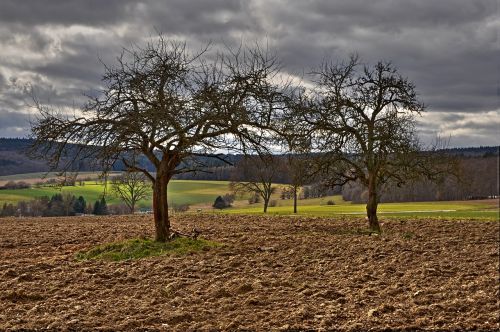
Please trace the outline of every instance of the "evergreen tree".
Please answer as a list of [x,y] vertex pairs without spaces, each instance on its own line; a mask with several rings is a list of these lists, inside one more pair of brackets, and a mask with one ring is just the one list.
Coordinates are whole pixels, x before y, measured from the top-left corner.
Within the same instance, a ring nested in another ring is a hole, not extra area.
[[97,201],[94,203],[93,212],[91,212],[95,215],[100,215],[101,213],[101,208],[100,203],[101,202]]
[[219,209],[223,209],[227,207],[227,205],[223,198],[220,196],[218,196],[215,201],[213,205],[214,208]]
[[100,209],[101,215],[106,215],[108,214],[108,210],[106,201],[104,197],[104,195],[101,199],[100,204]]
[[61,216],[66,215],[65,208],[63,202],[63,198],[62,194],[58,193],[60,194],[55,194],[51,197],[49,202],[48,204],[48,208],[45,213],[45,216]]
[[85,213],[86,203],[86,202],[83,196],[79,196],[77,200],[74,202],[73,209],[75,213]]

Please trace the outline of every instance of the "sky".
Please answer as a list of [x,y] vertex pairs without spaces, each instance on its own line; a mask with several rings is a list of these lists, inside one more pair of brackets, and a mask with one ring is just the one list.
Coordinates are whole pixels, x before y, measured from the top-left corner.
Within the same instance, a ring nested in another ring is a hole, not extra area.
[[186,41],[190,48],[197,49],[208,42],[215,46],[228,44],[264,42],[280,57],[285,72],[295,75],[310,71],[324,60],[340,61],[356,52],[364,63],[372,64],[378,61],[391,61],[402,75],[414,82],[420,98],[426,105],[426,112],[418,119],[420,139],[427,145],[438,135],[449,140],[449,147],[500,145],[500,43],[498,36],[500,25],[499,0],[299,0],[295,1],[273,0],[173,0],[167,1],[105,0],[1,0],[0,5],[0,137],[26,137],[29,133],[29,121],[36,117],[26,90],[32,87],[40,100],[63,110],[69,110],[83,104],[87,95],[100,88],[104,64],[112,65],[123,48],[135,44],[141,45],[159,32],[171,39]]

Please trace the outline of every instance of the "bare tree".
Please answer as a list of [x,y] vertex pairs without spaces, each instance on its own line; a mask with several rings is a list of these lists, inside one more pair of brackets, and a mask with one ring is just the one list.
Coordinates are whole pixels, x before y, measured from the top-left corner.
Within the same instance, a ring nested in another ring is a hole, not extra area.
[[263,155],[258,155],[246,156],[236,164],[234,171],[232,176],[233,180],[230,184],[230,189],[236,193],[254,193],[258,195],[262,198],[264,203],[263,212],[266,213],[270,201],[271,195],[275,192],[276,188],[273,184],[277,171],[275,159],[271,154],[267,154]]
[[62,201],[61,203],[64,210],[64,215],[67,216],[74,214],[74,211],[73,206],[76,199],[76,197],[72,194],[68,192],[63,192],[62,195]]
[[298,194],[300,189],[308,179],[310,175],[309,173],[311,169],[311,162],[310,158],[306,155],[302,154],[288,154],[287,157],[287,162],[286,166],[290,184],[289,186],[292,191],[293,197],[293,213],[297,213],[297,208]]
[[147,179],[143,173],[135,172],[126,172],[122,175],[113,178],[111,182],[111,191],[126,204],[132,214],[135,212],[136,205],[139,201],[147,198],[150,194],[151,184],[149,180]]
[[[93,97],[83,109],[83,114],[70,117],[58,113],[34,100],[41,116],[32,126],[32,137],[37,139],[32,151],[48,158],[53,167],[68,167],[80,158],[92,158],[99,161],[100,169],[109,170],[118,159],[126,166],[127,170],[141,172],[153,183],[153,207],[157,242],[170,240],[170,223],[168,215],[167,187],[171,178],[177,174],[195,171],[198,167],[191,157],[201,155],[221,158],[217,153],[222,150],[262,148],[261,138],[272,117],[272,113],[280,104],[280,94],[275,83],[279,67],[275,56],[257,46],[251,49],[241,48],[208,56],[207,49],[192,55],[183,43],[169,41],[160,36],[143,47],[136,46],[123,51],[115,67],[106,67],[103,79],[104,87],[97,97]],[[155,173],[134,162],[137,155],[145,156],[154,166]]]
[[296,103],[293,110],[294,131],[291,135],[300,138],[295,141],[307,145],[315,154],[316,172],[326,177],[330,186],[341,186],[352,181],[358,181],[368,190],[366,210],[370,229],[375,232],[381,232],[376,211],[380,200],[380,188],[390,180],[399,185],[424,174],[430,177],[436,174],[431,172],[429,153],[423,153],[415,131],[416,118],[424,109],[424,105],[418,100],[414,84],[402,77],[390,63],[379,62],[374,66],[361,66],[357,57],[353,56],[346,63],[324,63],[314,75],[316,90],[312,93],[301,93],[296,95]]

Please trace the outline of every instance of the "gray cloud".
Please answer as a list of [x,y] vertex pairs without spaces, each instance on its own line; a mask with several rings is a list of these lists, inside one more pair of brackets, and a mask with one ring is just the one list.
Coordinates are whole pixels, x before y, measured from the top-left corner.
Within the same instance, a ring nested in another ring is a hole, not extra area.
[[3,0],[1,4],[0,19],[3,23],[19,23],[25,25],[52,24],[59,24],[68,25],[77,24],[105,26],[122,22],[127,15],[132,15],[137,1],[113,0],[106,0],[105,4],[100,0],[88,0],[84,1],[76,0],[50,0],[46,1],[30,0],[21,1],[11,0]]
[[14,112],[3,112],[1,113],[0,114],[0,129],[8,128],[13,127],[22,127],[20,128],[26,127],[29,123],[27,114]]
[[[83,103],[82,93],[98,88],[103,70],[99,58],[110,65],[123,47],[142,42],[159,31],[173,38],[186,40],[193,49],[212,41],[214,48],[223,43],[232,44],[243,42],[267,41],[282,59],[285,69],[292,73],[306,72],[326,58],[336,60],[356,51],[364,61],[371,63],[380,60],[390,60],[398,67],[401,73],[414,81],[422,99],[427,105],[428,114],[421,123],[423,137],[430,137],[430,132],[455,133],[457,145],[498,144],[498,137],[495,133],[495,118],[500,118],[500,108],[498,96],[499,51],[497,34],[500,25],[496,0],[383,0],[375,1],[353,0],[349,1],[335,0],[286,1],[274,0],[155,1],[89,0],[16,1],[5,0],[0,3],[0,114],[27,113],[27,109],[22,87],[29,83],[44,97],[62,109]],[[16,135],[19,129],[11,130],[0,124],[0,135]],[[481,121],[471,122],[471,117],[486,117],[490,122]]]
[[0,71],[0,94],[2,90],[6,84],[6,81],[2,73]]
[[27,130],[29,127],[29,122],[31,117],[29,114],[14,112],[0,112],[0,137],[23,137],[27,135]]

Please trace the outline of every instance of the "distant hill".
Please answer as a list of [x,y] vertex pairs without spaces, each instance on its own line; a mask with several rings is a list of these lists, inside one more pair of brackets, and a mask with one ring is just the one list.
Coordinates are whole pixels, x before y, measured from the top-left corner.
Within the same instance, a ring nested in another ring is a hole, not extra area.
[[[33,140],[16,138],[0,138],[0,176],[29,173],[42,172],[49,171],[49,167],[46,161],[42,160],[32,159],[27,156],[27,152],[33,143]],[[197,157],[196,162],[205,165],[210,173],[186,174],[178,178],[187,179],[226,180],[229,178],[229,172],[225,169],[228,165],[221,161],[213,158],[203,157]],[[149,170],[154,171],[153,165],[143,156],[138,162],[144,167]],[[88,162],[81,161],[78,171],[94,171]],[[242,157],[235,155],[227,155],[223,157],[230,162],[234,163]],[[121,162],[116,162],[112,170],[119,171],[125,169]]]
[[499,156],[499,152],[500,148],[499,146],[482,146],[478,147],[455,148],[442,150],[449,153],[453,155],[465,157],[482,157]]
[[[37,172],[45,172],[49,170],[47,163],[42,160],[34,160],[29,158],[26,153],[33,141],[28,139],[12,138],[0,138],[0,176]],[[179,179],[219,180],[228,180],[230,174],[231,166],[217,159],[204,157],[197,157],[197,162],[203,163],[206,167],[207,172],[187,173],[177,177]],[[454,148],[445,150],[447,153],[467,158],[470,157],[480,157],[499,156],[499,146],[486,146],[484,147]],[[146,158],[141,158],[138,162],[142,165],[153,172],[154,168]],[[240,155],[227,155],[223,157],[234,164],[243,156]],[[82,162],[78,171],[94,171],[88,163]],[[123,165],[118,162],[114,166],[114,170],[119,171],[124,169]]]
[[50,170],[45,161],[31,159],[25,154],[32,141],[27,139],[12,139],[0,138],[0,176],[18,174],[24,173],[43,172]]

